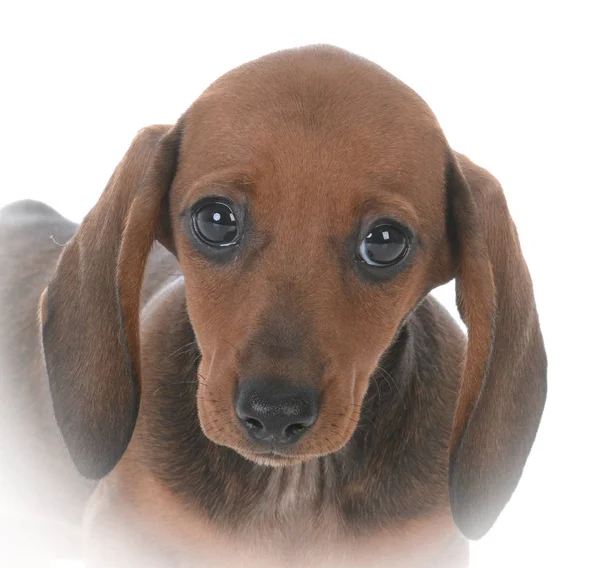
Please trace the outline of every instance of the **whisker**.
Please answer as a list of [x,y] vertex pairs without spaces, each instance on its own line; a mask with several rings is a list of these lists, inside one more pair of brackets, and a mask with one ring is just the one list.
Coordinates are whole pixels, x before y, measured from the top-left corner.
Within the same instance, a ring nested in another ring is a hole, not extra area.
[[[370,409],[368,405],[369,401],[366,399],[362,406],[354,403],[352,405],[360,409],[359,419],[354,421],[357,425],[361,423],[359,422],[364,419],[368,421],[374,428],[376,425],[374,420],[376,416],[375,412],[371,409]],[[373,418],[370,417],[366,414],[367,412],[371,414]]]
[[375,384],[375,386],[377,389],[379,400],[379,401],[380,406],[382,402],[381,395],[381,391],[378,383],[377,380],[372,377],[371,378],[371,384]]
[[188,384],[195,384],[207,387],[209,386],[208,383],[196,379],[194,380],[190,380],[170,381],[166,383],[159,385],[154,392],[153,395],[154,396],[163,388],[169,388],[173,386],[183,385]]
[[163,363],[173,356],[191,347],[196,345],[196,341],[195,340],[191,342],[180,347],[173,352],[164,359],[163,359],[161,363]]
[[383,373],[383,377],[391,388],[391,386],[395,387],[400,397],[401,395],[402,398],[402,392],[399,386],[394,380],[392,376],[389,372],[379,365],[378,364],[376,368],[379,372]]

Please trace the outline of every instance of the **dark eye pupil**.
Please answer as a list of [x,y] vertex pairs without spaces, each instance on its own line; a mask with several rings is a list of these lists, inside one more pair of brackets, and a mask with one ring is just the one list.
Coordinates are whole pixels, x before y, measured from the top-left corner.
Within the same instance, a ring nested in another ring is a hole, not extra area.
[[197,236],[209,244],[217,246],[224,246],[235,244],[238,234],[238,230],[237,221],[233,212],[230,207],[222,203],[210,203],[200,208],[194,213],[193,218],[194,231],[196,232]]
[[386,266],[397,262],[404,257],[408,249],[408,242],[406,234],[400,229],[392,225],[378,225],[372,229],[362,242],[359,249],[359,254],[362,260],[371,265],[378,266]]

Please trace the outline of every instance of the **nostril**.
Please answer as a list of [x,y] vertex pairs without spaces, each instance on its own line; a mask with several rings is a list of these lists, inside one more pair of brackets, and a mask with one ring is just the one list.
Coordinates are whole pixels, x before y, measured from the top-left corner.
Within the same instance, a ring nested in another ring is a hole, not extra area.
[[254,418],[245,418],[244,421],[248,428],[256,431],[263,430],[264,428],[263,424],[258,420]]
[[305,431],[308,427],[308,425],[300,423],[296,423],[290,425],[285,428],[284,433],[287,438],[291,438],[297,436]]

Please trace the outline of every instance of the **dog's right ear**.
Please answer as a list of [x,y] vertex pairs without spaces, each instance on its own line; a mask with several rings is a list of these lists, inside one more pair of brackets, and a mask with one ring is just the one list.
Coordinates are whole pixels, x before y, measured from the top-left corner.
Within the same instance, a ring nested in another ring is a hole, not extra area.
[[147,127],[139,132],[109,181],[97,204],[84,219],[77,232],[62,252],[54,276],[43,295],[41,309],[43,347],[55,416],[73,461],[82,475],[96,480],[109,473],[124,453],[133,432],[138,412],[140,387],[139,302],[146,261],[155,238],[168,239],[165,228],[160,225],[165,216],[161,210],[176,170],[181,127],[161,126]]

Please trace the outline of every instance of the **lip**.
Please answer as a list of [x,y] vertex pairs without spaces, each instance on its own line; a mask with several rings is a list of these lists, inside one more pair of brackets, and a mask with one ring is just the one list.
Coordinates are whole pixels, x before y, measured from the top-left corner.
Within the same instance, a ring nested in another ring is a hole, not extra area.
[[261,458],[278,459],[297,459],[297,457],[280,453],[273,450],[265,452],[247,452],[251,455]]
[[300,456],[296,456],[279,453],[275,451],[258,452],[250,451],[238,451],[242,456],[249,460],[262,465],[279,466],[285,466],[298,464],[309,459],[309,456],[304,457]]

